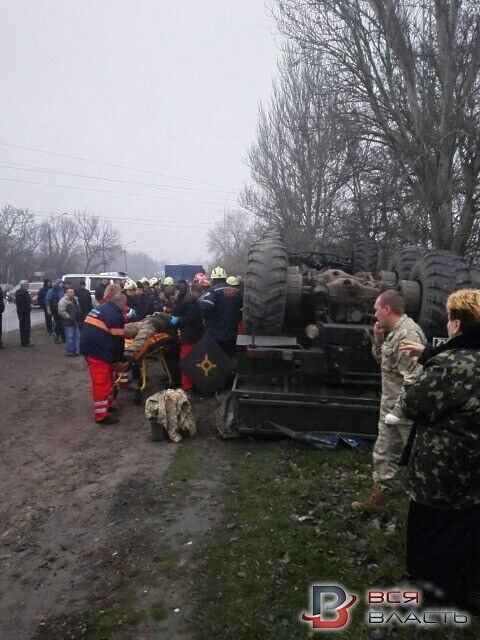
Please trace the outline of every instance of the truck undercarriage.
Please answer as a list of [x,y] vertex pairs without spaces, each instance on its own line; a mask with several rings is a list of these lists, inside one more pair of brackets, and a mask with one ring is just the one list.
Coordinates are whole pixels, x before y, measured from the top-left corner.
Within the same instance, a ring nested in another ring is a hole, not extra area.
[[375,242],[367,238],[361,239],[352,258],[317,252],[289,254],[279,233],[267,233],[251,246],[246,267],[243,316],[245,333],[237,338],[237,372],[231,391],[223,397],[218,410],[217,427],[222,438],[242,434],[279,434],[277,424],[296,431],[316,431],[354,435],[369,438],[376,437],[381,387],[380,370],[371,353],[374,301],[384,290],[394,288],[405,298],[406,312],[421,325],[429,339],[444,336],[446,324],[445,301],[451,291],[472,286],[472,277],[463,258],[447,251],[431,251],[418,247],[407,247],[396,253],[390,263],[390,270],[377,272],[378,252]]

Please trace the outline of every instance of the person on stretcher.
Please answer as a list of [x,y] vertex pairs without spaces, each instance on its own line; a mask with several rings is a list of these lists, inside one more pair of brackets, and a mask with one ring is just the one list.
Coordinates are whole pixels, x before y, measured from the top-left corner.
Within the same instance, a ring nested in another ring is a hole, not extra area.
[[157,333],[169,333],[173,336],[176,330],[170,323],[171,315],[159,312],[148,316],[144,320],[130,322],[125,325],[125,339],[134,339],[128,345],[125,350],[125,354],[133,354],[141,349],[148,338]]

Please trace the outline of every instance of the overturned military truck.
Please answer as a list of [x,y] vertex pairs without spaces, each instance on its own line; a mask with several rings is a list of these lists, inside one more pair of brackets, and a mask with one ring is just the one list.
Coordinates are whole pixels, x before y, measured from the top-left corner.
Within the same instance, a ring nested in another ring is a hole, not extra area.
[[372,437],[376,436],[380,390],[380,372],[371,352],[374,301],[387,288],[396,288],[405,298],[406,312],[420,324],[430,340],[446,336],[445,302],[451,291],[479,285],[478,275],[470,273],[465,260],[452,252],[408,246],[397,252],[391,259],[388,271],[378,271],[378,247],[372,239],[361,238],[351,258],[320,252],[289,253],[280,234],[269,231],[250,247],[245,274],[243,317],[245,334],[237,337],[237,373],[231,391],[221,399],[216,424],[221,437],[232,437],[242,433],[278,433],[280,426],[295,431],[318,431]]

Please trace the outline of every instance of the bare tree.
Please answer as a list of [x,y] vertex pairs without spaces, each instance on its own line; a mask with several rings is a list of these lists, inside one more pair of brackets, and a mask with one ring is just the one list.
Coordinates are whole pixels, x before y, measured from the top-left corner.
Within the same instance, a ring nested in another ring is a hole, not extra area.
[[51,275],[64,273],[68,271],[75,271],[80,268],[81,254],[81,247],[79,243],[79,239],[78,226],[75,220],[67,218],[60,218],[53,224],[45,222],[39,226],[38,234],[39,238],[39,264]]
[[342,202],[341,193],[349,178],[348,148],[343,137],[341,123],[337,117],[336,95],[326,83],[322,68],[316,56],[302,56],[291,48],[286,53],[280,67],[280,78],[273,90],[273,95],[269,108],[260,107],[257,140],[248,154],[248,161],[255,186],[244,188],[240,198],[241,205],[256,215],[262,225],[275,227],[282,231],[291,248],[314,249],[327,243],[335,232]]
[[427,214],[433,246],[465,252],[478,215],[478,184],[480,161],[478,106],[479,102],[480,32],[479,4],[473,0],[344,0],[279,0],[278,20],[282,29],[308,57],[318,55],[325,73],[335,81],[338,109],[357,128],[358,136],[388,147],[410,183],[419,204]]
[[244,272],[248,250],[255,233],[252,223],[248,215],[245,211],[238,210],[226,212],[222,220],[213,228],[208,233],[207,245],[214,262],[226,269],[229,274],[240,274]]
[[22,278],[28,277],[34,273],[32,257],[35,249],[37,234],[37,229],[33,215],[26,209],[19,209],[7,204],[0,212],[0,274],[2,282],[14,282]]
[[76,212],[74,218],[78,231],[79,240],[83,255],[83,272],[105,271],[107,267],[115,258],[118,252],[121,248],[120,236],[116,229],[107,221],[102,219],[97,215],[89,214],[85,212]]

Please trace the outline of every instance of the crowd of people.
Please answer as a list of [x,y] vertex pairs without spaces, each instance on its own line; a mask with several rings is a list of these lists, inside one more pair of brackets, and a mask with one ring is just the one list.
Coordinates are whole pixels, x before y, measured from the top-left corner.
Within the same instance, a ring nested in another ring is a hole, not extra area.
[[[480,527],[480,291],[472,289],[459,290],[449,296],[446,304],[448,339],[436,346],[429,345],[421,327],[405,314],[405,301],[395,289],[381,292],[375,303],[372,352],[381,369],[382,385],[378,434],[373,451],[372,489],[369,496],[352,504],[353,509],[382,514],[388,509],[389,503],[406,490],[410,498],[407,526],[407,570],[409,579],[421,587],[427,601],[435,604],[452,603],[480,616],[480,556],[476,537]],[[228,356],[234,355],[237,334],[241,331],[242,279],[228,276],[222,267],[215,267],[209,281],[203,273],[197,274],[192,282],[141,278],[140,282],[124,281],[122,286],[103,281],[95,293],[98,304],[95,308],[83,282],[77,291],[62,281],[46,282],[39,296],[45,315],[46,328],[56,342],[65,342],[67,356],[84,355],[91,377],[95,421],[100,424],[112,424],[118,421],[113,396],[113,371],[122,369],[125,325],[156,313],[163,314],[178,337],[178,359],[184,358],[207,331]],[[15,293],[22,346],[29,346],[31,301],[26,280]],[[183,372],[176,382],[187,392],[193,384]]]
[[[95,422],[101,424],[112,424],[118,421],[113,400],[113,372],[123,370],[125,324],[143,321],[160,313],[173,331],[168,351],[169,370],[173,377],[171,385],[180,387],[186,392],[195,393],[192,382],[180,368],[180,360],[185,357],[206,331],[230,357],[234,355],[237,334],[241,327],[242,301],[243,297],[241,278],[229,276],[222,267],[216,267],[211,273],[210,281],[203,272],[197,273],[192,281],[180,280],[176,282],[168,276],[163,279],[142,277],[138,282],[126,278],[118,284],[110,284],[110,278],[103,278],[94,293],[95,305],[85,282],[81,281],[76,291],[69,283],[58,279],[53,282],[47,278],[38,294],[38,305],[43,309],[46,330],[56,343],[65,345],[66,357],[84,356],[91,375]],[[30,316],[32,303],[28,288],[28,280],[23,280],[15,296],[15,300],[19,322],[21,346],[33,346],[30,340]]]

